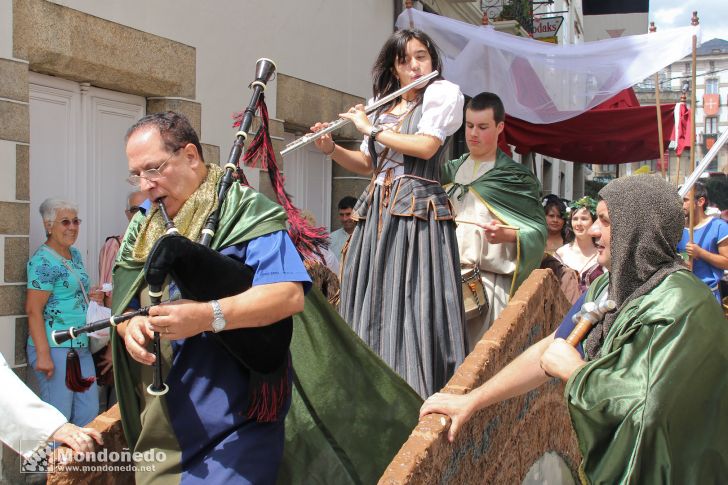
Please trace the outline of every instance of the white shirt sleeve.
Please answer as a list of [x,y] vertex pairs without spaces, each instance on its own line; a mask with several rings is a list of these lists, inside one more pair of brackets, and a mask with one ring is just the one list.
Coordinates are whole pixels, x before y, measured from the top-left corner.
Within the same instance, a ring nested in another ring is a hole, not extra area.
[[462,126],[464,97],[457,85],[445,80],[438,80],[427,87],[423,97],[422,116],[419,122],[417,134],[429,135],[438,138],[442,145],[447,137],[455,133]]
[[16,375],[9,366],[1,354],[0,356],[0,412],[4,416],[0,420],[0,440],[22,455],[27,458],[60,427],[68,421],[61,412],[52,406],[44,402],[29,389]]

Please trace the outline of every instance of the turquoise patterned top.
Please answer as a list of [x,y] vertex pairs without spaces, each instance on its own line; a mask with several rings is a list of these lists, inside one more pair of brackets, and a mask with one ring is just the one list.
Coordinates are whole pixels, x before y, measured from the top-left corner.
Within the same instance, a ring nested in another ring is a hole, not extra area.
[[[51,347],[88,347],[88,336],[84,334],[76,338],[58,345],[54,344],[51,338],[51,330],[62,330],[86,324],[87,303],[79,284],[80,277],[87,295],[89,290],[89,279],[83,264],[81,254],[76,248],[71,247],[71,259],[67,260],[43,243],[28,261],[27,268],[28,282],[26,288],[50,292],[51,294],[43,310],[43,314],[48,342]],[[33,345],[32,339],[28,337],[28,344]],[[63,263],[64,259],[73,272]]]

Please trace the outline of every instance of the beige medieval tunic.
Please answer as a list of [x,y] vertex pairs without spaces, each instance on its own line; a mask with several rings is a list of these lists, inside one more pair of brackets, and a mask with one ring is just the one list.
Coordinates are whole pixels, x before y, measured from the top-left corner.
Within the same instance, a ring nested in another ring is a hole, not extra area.
[[[454,195],[451,199],[458,223],[456,231],[461,265],[461,273],[466,273],[477,265],[481,273],[481,280],[484,286],[489,305],[488,312],[466,321],[466,332],[469,349],[471,352],[476,344],[507,304],[517,262],[517,243],[489,244],[485,236],[485,231],[479,226],[458,221],[466,221],[484,224],[496,219],[483,200],[474,190],[470,190],[460,199]],[[476,163],[469,157],[457,171],[454,182],[467,185],[482,176],[495,165],[495,161]]]

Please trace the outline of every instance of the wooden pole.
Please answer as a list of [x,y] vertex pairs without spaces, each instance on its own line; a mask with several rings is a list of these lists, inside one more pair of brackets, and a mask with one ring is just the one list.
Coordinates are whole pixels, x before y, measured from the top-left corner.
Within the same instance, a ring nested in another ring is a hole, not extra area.
[[[677,148],[676,150],[676,174],[675,183],[676,187],[680,185],[679,180],[681,162],[680,157],[677,153]],[[682,92],[680,99],[680,102],[684,104],[687,102],[687,98],[685,92]],[[679,126],[675,126],[676,133]],[[678,123],[680,123],[680,119],[678,119]],[[677,144],[677,138],[676,141]]]
[[[691,139],[690,162],[691,171],[695,169],[696,137],[695,117],[696,95],[696,88],[697,52],[697,35],[692,35],[692,62],[691,85]],[[690,190],[689,201],[689,242],[693,244],[694,236],[694,216],[695,196],[694,187]],[[697,15],[697,11],[693,11],[691,25],[696,26],[700,23]],[[689,257],[689,265],[692,267],[693,258]]]
[[[664,156],[664,148],[663,129],[661,112],[660,91],[659,70],[655,75],[655,97],[657,120],[660,162],[662,177],[666,179],[666,170]],[[650,22],[649,32],[652,33],[656,32],[656,27],[654,22]]]

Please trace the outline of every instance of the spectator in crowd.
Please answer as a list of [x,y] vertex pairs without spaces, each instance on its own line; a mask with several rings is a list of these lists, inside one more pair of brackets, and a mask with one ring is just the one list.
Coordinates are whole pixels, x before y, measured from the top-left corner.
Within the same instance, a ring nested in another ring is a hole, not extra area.
[[[106,240],[100,251],[99,258],[99,283],[104,291],[104,305],[111,308],[111,302],[112,292],[111,287],[113,266],[120,246],[122,235],[113,235],[106,238]],[[128,222],[139,212],[145,216],[147,204],[145,204],[146,197],[142,191],[133,191],[128,194],[125,211]]]
[[[728,223],[719,218],[707,216],[704,211],[709,206],[708,192],[704,183],[696,182],[694,186],[694,199],[693,210],[694,226],[693,241],[690,242],[689,228],[684,228],[681,240],[678,245],[678,251],[692,258],[692,272],[705,283],[706,283],[718,300],[721,301],[719,284],[725,270],[728,270]],[[683,210],[687,224],[689,219],[690,207],[689,193],[683,199]]]
[[571,203],[568,209],[570,216],[571,229],[575,237],[573,241],[559,248],[554,254],[557,259],[567,266],[577,271],[579,278],[579,291],[584,292],[589,285],[600,275],[604,273],[604,270],[597,260],[598,254],[597,248],[589,231],[596,218],[596,201],[590,197],[586,196]]
[[83,426],[95,418],[99,411],[98,392],[95,382],[84,383],[85,391],[68,389],[67,384],[67,373],[74,373],[78,368],[73,366],[80,364],[80,371],[83,376],[95,376],[94,364],[89,348],[89,337],[85,334],[56,345],[51,338],[51,331],[81,326],[86,323],[86,314],[89,298],[101,304],[104,295],[96,288],[90,288],[89,279],[83,263],[81,254],[73,245],[76,241],[81,222],[76,204],[62,199],[50,198],[41,203],[40,210],[47,237],[46,241],[33,254],[27,264],[28,278],[26,304],[30,334],[27,345],[28,361],[38,379],[41,398],[56,408],[73,424]]
[[341,261],[343,247],[351,234],[352,234],[356,223],[352,218],[352,212],[357,200],[351,196],[346,196],[339,201],[338,206],[338,217],[342,227],[335,231],[331,232],[329,249],[334,253],[339,261]]
[[[319,250],[321,254],[317,256],[317,263],[322,264],[335,275],[338,275],[339,269],[339,261],[330,247],[327,249],[320,248]],[[311,227],[317,227],[318,223],[314,215],[310,211],[306,210],[302,212],[302,216]]]
[[[97,381],[100,397],[100,410],[106,410],[115,404],[116,398],[113,383],[113,362],[111,345],[107,344],[100,350],[95,352],[93,356],[96,368]],[[105,244],[101,248],[99,256],[99,283],[104,294],[104,306],[111,308],[112,294],[112,274],[115,261],[122,239],[122,235],[113,235],[106,238]],[[128,222],[139,212],[144,217],[149,204],[143,192],[139,191],[133,191],[128,194],[126,204],[125,212]]]
[[542,202],[544,209],[548,234],[545,252],[551,256],[559,248],[573,240],[573,236],[566,217],[567,211],[567,207],[564,201],[554,194],[549,194],[543,198]]

